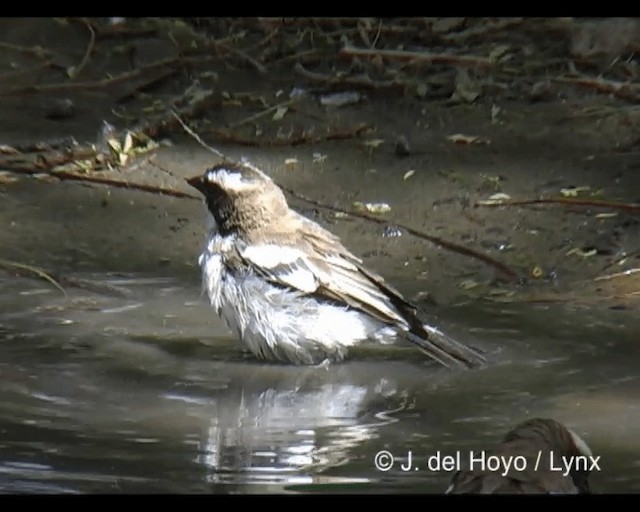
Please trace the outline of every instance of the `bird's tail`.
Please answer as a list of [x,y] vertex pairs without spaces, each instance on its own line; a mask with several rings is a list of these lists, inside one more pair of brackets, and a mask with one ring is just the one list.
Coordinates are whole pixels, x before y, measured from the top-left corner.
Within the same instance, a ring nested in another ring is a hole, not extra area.
[[451,338],[443,333],[435,327],[423,324],[416,334],[415,328],[405,333],[409,341],[415,344],[425,353],[430,357],[446,367],[457,366],[468,368],[473,368],[483,365],[486,361],[484,357],[478,351]]

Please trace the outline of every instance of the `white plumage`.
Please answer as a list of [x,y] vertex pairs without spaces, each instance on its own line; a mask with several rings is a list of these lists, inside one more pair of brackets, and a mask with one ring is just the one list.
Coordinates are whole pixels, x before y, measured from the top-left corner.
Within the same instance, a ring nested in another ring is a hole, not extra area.
[[[361,341],[383,337],[393,337],[394,331],[375,319],[356,310],[319,301],[303,293],[314,291],[317,287],[312,273],[300,271],[281,276],[284,281],[296,282],[296,288],[303,291],[288,290],[273,285],[250,270],[235,273],[227,270],[224,265],[224,253],[234,245],[235,235],[223,237],[214,228],[210,233],[205,249],[199,259],[203,275],[203,285],[214,308],[248,350],[262,358],[298,364],[317,364],[326,359],[341,361],[347,353],[347,348]],[[272,267],[290,262],[295,251],[282,251],[283,261],[278,263],[277,252],[273,246],[257,247],[253,246],[243,253]]]

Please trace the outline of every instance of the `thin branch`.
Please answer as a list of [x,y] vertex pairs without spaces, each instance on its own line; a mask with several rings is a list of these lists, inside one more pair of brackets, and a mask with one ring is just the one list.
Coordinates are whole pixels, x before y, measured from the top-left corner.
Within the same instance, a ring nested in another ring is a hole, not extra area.
[[293,147],[305,144],[315,144],[326,141],[333,140],[341,140],[359,137],[363,134],[373,129],[372,125],[363,124],[353,129],[333,130],[329,131],[325,134],[318,135],[302,134],[285,138],[278,138],[268,139],[262,138],[258,139],[254,138],[247,138],[226,129],[221,129],[213,130],[213,135],[222,141],[250,147],[278,147],[289,146]]
[[380,81],[375,81],[366,75],[358,77],[338,77],[330,76],[320,73],[310,71],[304,68],[301,63],[297,62],[293,69],[300,75],[312,81],[318,82],[330,85],[335,85],[347,87],[375,89],[384,89],[405,87],[403,83],[396,80]]
[[151,71],[167,67],[177,68],[191,64],[205,62],[218,58],[214,56],[199,56],[197,57],[174,57],[158,61],[131,71],[126,72],[116,76],[93,81],[81,82],[70,82],[50,84],[26,86],[4,92],[0,92],[0,96],[21,95],[26,95],[44,93],[60,92],[69,90],[82,89],[88,90],[104,88],[138,78],[146,78]]
[[22,276],[35,276],[48,282],[61,291],[67,297],[66,291],[62,286],[62,284],[73,287],[87,290],[92,292],[127,298],[132,295],[130,291],[110,284],[97,281],[74,277],[65,276],[39,267],[2,259],[0,259],[0,267],[6,270]]
[[322,203],[307,197],[279,184],[277,185],[289,194],[298,199],[312,205],[331,211],[363,219],[380,225],[397,227],[418,238],[426,240],[436,245],[457,253],[477,259],[493,267],[511,280],[515,281],[519,280],[519,275],[504,264],[487,255],[443,239],[420,231],[411,227],[381,218],[369,215],[365,213],[352,210],[348,210]]
[[255,114],[242,119],[230,125],[230,128],[236,128],[244,124],[250,123],[255,121],[271,113],[276,111],[281,108],[287,107],[297,102],[297,98],[293,98],[267,108],[264,110]]
[[66,296],[67,294],[65,290],[49,273],[42,269],[37,267],[8,260],[0,259],[0,266],[6,270],[18,271],[18,273],[23,274],[27,273],[32,274],[48,282],[61,291]]
[[265,75],[267,71],[266,67],[260,63],[255,59],[246,53],[240,50],[224,44],[218,42],[214,42],[215,46],[232,53],[240,57],[246,61],[260,73],[260,74]]
[[57,171],[49,173],[51,176],[63,180],[81,181],[83,182],[109,186],[117,188],[121,188],[159,194],[173,197],[200,200],[202,197],[197,197],[187,193],[172,189],[161,187],[127,182],[89,175],[81,175],[67,171]]
[[49,59],[53,58],[54,56],[51,52],[45,49],[38,45],[31,47],[26,47],[4,42],[0,42],[0,49],[6,49],[32,55],[36,57],[41,57]]
[[522,206],[542,204],[559,204],[565,206],[576,206],[615,209],[622,210],[636,214],[640,214],[640,205],[598,200],[581,200],[565,198],[557,198],[555,199],[542,199],[524,200],[502,201],[494,203],[477,203],[473,206],[480,207]]
[[42,170],[32,166],[28,167],[9,169],[9,172],[32,175],[39,174],[44,174],[63,181],[74,181],[126,189],[135,190],[181,198],[200,200],[201,198],[187,193],[172,189],[150,185],[127,182],[93,175],[94,174],[78,174],[74,172],[63,170]]
[[375,50],[351,47],[345,47],[340,50],[339,55],[343,57],[378,57],[395,60],[406,61],[412,61],[424,63],[440,63],[449,64],[457,66],[484,67],[492,67],[495,63],[493,60],[488,58],[473,56],[457,55],[441,53],[418,52],[398,50]]
[[640,268],[633,268],[624,271],[594,278],[594,281],[598,281],[609,280],[614,279],[620,277],[624,277],[640,272]]
[[441,39],[451,42],[460,43],[466,39],[486,34],[492,32],[496,32],[512,26],[521,24],[525,18],[509,18],[492,22],[486,22],[479,25],[460,32],[456,32],[439,36]]
[[558,83],[565,83],[593,89],[606,94],[610,94],[623,99],[637,102],[640,101],[640,85],[636,84],[617,82],[609,80],[605,80],[600,78],[580,77],[560,77],[551,79]]
[[80,63],[69,74],[71,79],[73,79],[79,75],[86,65],[94,49],[95,45],[96,35],[94,30],[92,26],[87,19],[83,19],[84,23],[90,32],[90,39],[88,44],[84,55]]
[[208,145],[201,139],[199,135],[189,128],[175,111],[171,109],[171,113],[185,131],[188,134],[196,140],[200,145],[214,154],[224,159],[226,159],[224,154],[218,150]]

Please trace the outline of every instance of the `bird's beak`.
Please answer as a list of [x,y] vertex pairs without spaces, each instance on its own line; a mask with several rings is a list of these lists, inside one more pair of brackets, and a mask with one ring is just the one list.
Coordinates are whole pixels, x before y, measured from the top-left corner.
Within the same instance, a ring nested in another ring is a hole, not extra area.
[[204,188],[205,190],[203,179],[201,175],[197,175],[199,176],[196,176],[186,180],[188,184],[195,188],[201,192],[204,193]]

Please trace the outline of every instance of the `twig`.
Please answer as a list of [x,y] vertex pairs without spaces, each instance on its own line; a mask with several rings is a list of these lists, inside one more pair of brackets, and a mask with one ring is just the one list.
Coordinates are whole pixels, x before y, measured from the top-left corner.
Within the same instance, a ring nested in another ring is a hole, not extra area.
[[451,64],[457,66],[488,67],[492,66],[496,63],[488,58],[472,56],[457,55],[437,53],[419,52],[396,50],[374,50],[351,47],[345,47],[340,50],[339,55],[343,57],[378,57],[403,61],[411,61],[427,63],[440,63]]
[[608,269],[614,266],[619,264],[627,259],[632,257],[640,253],[640,250],[636,251],[635,251],[625,254],[624,255],[624,256],[617,258],[606,265],[601,269],[601,273]]
[[477,207],[481,206],[486,207],[517,206],[523,206],[541,204],[560,204],[564,206],[579,206],[599,208],[606,208],[622,210],[637,214],[640,214],[640,205],[597,200],[580,200],[565,198],[557,198],[555,199],[541,199],[525,200],[503,201],[492,203],[477,203],[473,206]]
[[[178,109],[177,105],[182,102],[185,98],[181,97],[169,103],[174,107],[168,109],[169,112],[175,108],[180,118],[194,118],[203,110],[209,107],[214,98],[214,92],[208,91],[202,91],[196,96],[191,98],[187,98],[187,105]],[[160,134],[177,126],[181,122],[172,115],[166,115],[158,119],[149,120],[142,123],[136,127],[135,131],[139,131],[152,138],[156,137]]]
[[266,67],[260,63],[255,59],[249,55],[242,51],[233,47],[218,42],[214,42],[215,46],[232,53],[240,57],[247,62],[257,70],[260,74],[265,75],[267,71]]
[[39,267],[24,264],[2,259],[0,259],[0,267],[4,268],[9,271],[13,271],[19,275],[25,275],[29,276],[34,275],[50,283],[67,296],[66,290],[62,286],[62,284],[73,287],[88,290],[93,292],[111,295],[126,298],[131,296],[131,291],[106,283],[74,277],[65,276]]
[[212,132],[217,138],[225,142],[231,142],[239,145],[253,147],[278,147],[289,146],[293,147],[305,144],[315,144],[326,141],[333,140],[341,140],[359,137],[364,133],[373,129],[373,125],[364,124],[352,129],[331,131],[323,135],[309,135],[303,134],[296,136],[286,138],[264,139],[266,138],[254,139],[247,138],[226,129],[217,129]]
[[96,35],[94,30],[92,26],[87,19],[83,19],[83,22],[90,32],[90,39],[88,44],[84,55],[80,63],[69,74],[70,79],[74,80],[73,79],[79,75],[86,65],[90,56],[94,49],[95,45]]
[[460,32],[442,35],[440,37],[442,40],[459,43],[466,39],[486,34],[487,33],[502,30],[511,26],[521,24],[524,18],[508,18],[491,23],[492,22],[485,22],[479,25]]
[[183,129],[201,145],[208,150],[217,156],[226,159],[224,154],[218,150],[208,145],[202,140],[198,134],[197,134],[186,125],[175,111],[171,110],[171,113],[176,119]]
[[275,65],[280,65],[287,62],[293,61],[298,62],[304,60],[312,60],[307,58],[310,57],[315,56],[315,60],[319,60],[321,57],[321,50],[313,48],[315,49],[304,50],[297,53],[284,56],[271,62],[272,66]]
[[58,92],[76,89],[83,89],[87,90],[104,88],[140,77],[146,77],[151,71],[165,67],[176,67],[176,68],[190,64],[213,60],[218,57],[208,56],[168,58],[136,69],[116,76],[99,80],[84,82],[69,82],[52,84],[36,85],[22,87],[4,92],[0,92],[0,96],[21,95],[27,95],[32,94]]
[[287,107],[297,102],[297,98],[293,98],[272,106],[262,111],[233,123],[228,127],[232,128],[236,128],[244,124],[250,123],[282,108]]
[[161,187],[127,182],[89,175],[81,175],[67,171],[57,171],[49,173],[51,176],[63,180],[79,181],[102,185],[106,185],[117,188],[121,188],[159,194],[173,197],[200,200],[202,197],[197,197],[187,193],[172,189]]
[[603,93],[610,94],[623,99],[637,102],[640,101],[640,86],[637,84],[616,82],[597,78],[597,79],[586,77],[559,77],[551,79],[558,83],[572,84],[588,88],[591,88]]
[[25,264],[2,259],[0,259],[0,266],[6,270],[10,269],[24,273],[34,274],[40,278],[50,283],[59,290],[66,296],[67,294],[64,288],[47,272],[40,268]]
[[310,80],[327,84],[334,85],[358,88],[381,89],[404,87],[403,83],[396,80],[391,80],[382,82],[372,80],[369,76],[355,77],[334,77],[315,72],[308,71],[298,62],[294,67],[295,71],[302,76]]
[[53,60],[48,60],[37,65],[25,68],[7,72],[0,75],[0,81],[14,81],[22,75],[28,75],[31,77],[53,66],[54,62]]
[[628,270],[616,273],[603,276],[601,276],[594,278],[594,281],[598,281],[609,280],[614,279],[620,277],[625,277],[635,273],[640,272],[640,268],[634,268],[632,269],[628,269]]
[[377,217],[372,216],[365,213],[351,210],[347,210],[319,202],[298,193],[288,188],[278,184],[279,187],[289,194],[296,198],[305,202],[324,209],[359,218],[376,223],[381,225],[397,227],[418,238],[426,240],[436,245],[457,253],[477,259],[496,269],[509,278],[514,281],[518,281],[520,276],[504,264],[487,255],[432,235],[417,230],[408,226]]
[[16,167],[8,170],[14,173],[31,175],[44,173],[49,176],[56,178],[62,181],[74,181],[100,185],[105,185],[117,188],[121,188],[158,194],[181,198],[200,200],[201,198],[177,190],[154,186],[128,182],[97,176],[90,174],[79,174],[69,171],[63,170],[39,169],[33,166]]
[[32,55],[36,57],[41,57],[49,59],[53,58],[53,54],[49,51],[45,49],[38,45],[31,47],[26,47],[4,42],[0,42],[0,49],[6,49]]

